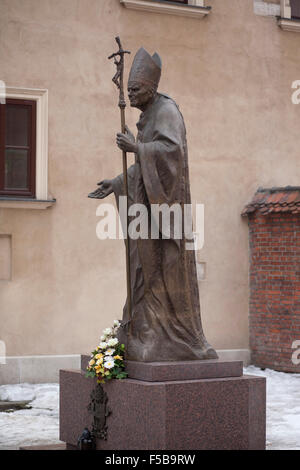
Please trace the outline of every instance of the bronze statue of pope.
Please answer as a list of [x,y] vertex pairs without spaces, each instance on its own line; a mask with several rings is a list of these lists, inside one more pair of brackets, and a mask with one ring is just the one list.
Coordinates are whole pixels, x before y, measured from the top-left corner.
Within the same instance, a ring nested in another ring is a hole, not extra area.
[[[140,362],[181,361],[215,359],[217,355],[204,336],[201,321],[199,295],[196,271],[195,251],[186,250],[186,240],[184,230],[179,238],[171,227],[169,239],[161,235],[157,238],[130,240],[132,319],[128,316],[127,301],[123,311],[123,318],[120,339],[126,346],[126,359]],[[135,162],[128,170],[128,206],[135,203],[143,204],[148,208],[149,228],[151,224],[151,204],[166,204],[170,207],[174,204],[186,205],[191,203],[186,132],[183,118],[176,103],[168,95],[157,92],[162,68],[161,60],[157,52],[152,56],[142,47],[136,54],[131,67],[128,83],[128,94],[131,106],[142,111],[137,125],[138,133],[136,139],[127,127],[124,134],[118,133],[116,137],[117,146],[125,152],[135,153]],[[98,189],[91,196],[102,199],[114,192],[118,204],[119,196],[124,195],[123,174],[113,179],[100,181]]]

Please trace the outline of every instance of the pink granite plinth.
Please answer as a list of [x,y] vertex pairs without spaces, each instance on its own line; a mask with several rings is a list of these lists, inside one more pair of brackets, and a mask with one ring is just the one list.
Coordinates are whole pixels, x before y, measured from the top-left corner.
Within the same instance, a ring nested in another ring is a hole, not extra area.
[[[261,377],[245,376],[237,377],[206,378],[191,380],[148,381],[132,379],[114,380],[104,385],[111,414],[107,419],[108,431],[107,440],[97,440],[97,450],[155,450],[240,449],[265,449],[265,379]],[[60,439],[67,443],[68,448],[77,444],[77,440],[86,426],[91,429],[92,417],[86,412],[90,399],[90,393],[95,386],[95,381],[85,377],[83,371],[73,371],[61,370],[60,375]]]
[[243,375],[243,361],[222,361],[218,359],[213,360],[192,361],[176,362],[168,362],[144,363],[132,361],[126,361],[126,369],[129,378],[153,382],[203,379],[210,378],[238,377]]
[[[182,380],[189,380],[210,378],[238,377],[243,375],[243,361],[223,361],[219,359],[214,359],[212,360],[200,360],[175,362],[151,362],[147,363],[131,361],[126,361],[126,371],[128,374],[128,378],[152,382]],[[83,355],[81,357],[81,369],[85,371],[91,356]]]

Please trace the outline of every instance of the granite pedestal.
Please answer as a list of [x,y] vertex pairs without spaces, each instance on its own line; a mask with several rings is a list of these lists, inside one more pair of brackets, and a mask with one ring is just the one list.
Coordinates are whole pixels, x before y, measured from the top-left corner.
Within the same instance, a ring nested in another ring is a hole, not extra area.
[[[97,439],[97,449],[106,450],[153,450],[242,449],[265,449],[266,396],[265,379],[261,377],[243,376],[241,361],[208,360],[176,363],[143,363],[127,362],[128,379],[120,380],[113,380],[103,385],[108,397],[108,403],[111,413],[107,420],[108,429],[107,440]],[[86,379],[84,370],[60,370],[60,439],[67,443],[68,448],[76,446],[78,437],[82,434],[84,427],[92,428],[92,417],[88,412],[87,407],[90,401],[90,394],[96,384],[96,380]],[[85,369],[88,357],[82,356],[82,369]]]

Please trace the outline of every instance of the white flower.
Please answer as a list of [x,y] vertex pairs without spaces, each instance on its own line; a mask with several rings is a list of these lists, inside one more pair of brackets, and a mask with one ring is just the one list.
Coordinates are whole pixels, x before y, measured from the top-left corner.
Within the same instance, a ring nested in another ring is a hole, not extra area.
[[114,361],[114,358],[111,356],[105,356],[104,359],[105,362],[109,362]]
[[104,367],[107,369],[110,369],[114,367],[114,365],[115,365],[113,360],[109,360],[111,361],[107,361],[104,363]]
[[112,347],[118,344],[118,339],[116,338],[112,338],[110,339],[109,339],[107,343],[108,345],[108,346]]
[[115,349],[111,348],[110,348],[106,350],[105,353],[106,356],[112,356],[115,351]]
[[99,346],[101,350],[102,349],[106,349],[108,345],[108,343],[106,342],[100,342]]
[[110,328],[105,328],[107,329],[103,330],[103,334],[106,336],[110,335],[112,333],[112,329]]
[[107,336],[103,335],[100,337],[100,341],[103,341],[101,342],[105,341],[106,337]]
[[120,324],[119,320],[114,320],[114,326],[119,327],[120,325]]

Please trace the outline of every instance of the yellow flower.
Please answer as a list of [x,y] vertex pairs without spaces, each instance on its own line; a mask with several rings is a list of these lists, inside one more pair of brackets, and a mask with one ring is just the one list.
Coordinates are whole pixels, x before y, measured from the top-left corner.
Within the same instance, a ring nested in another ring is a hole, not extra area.
[[104,356],[102,355],[104,354],[100,353],[95,355],[95,359],[100,359]]
[[121,356],[117,355],[113,357],[115,358],[113,359],[117,360],[121,360],[124,358]]
[[110,375],[110,373],[111,372],[107,371],[105,373],[106,376]]
[[103,362],[103,358],[99,358],[96,363],[98,365],[102,364]]
[[93,358],[91,361],[90,359],[89,366],[91,366],[95,364],[95,360]]

